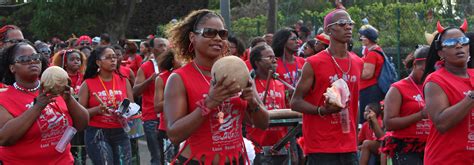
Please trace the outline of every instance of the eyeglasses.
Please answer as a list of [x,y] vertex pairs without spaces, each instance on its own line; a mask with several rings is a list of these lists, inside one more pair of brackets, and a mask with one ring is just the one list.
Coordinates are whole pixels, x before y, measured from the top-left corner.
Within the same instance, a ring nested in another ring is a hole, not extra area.
[[112,55],[105,55],[100,58],[102,60],[113,60],[113,59],[117,60],[119,58],[114,54],[110,54]]
[[221,39],[226,40],[227,40],[228,36],[228,31],[224,29],[220,30],[211,28],[202,28],[204,29],[199,29],[195,31],[195,33],[200,34],[204,37],[207,38],[212,38],[216,37],[217,33],[219,35]]
[[298,40],[298,37],[296,36],[292,36],[294,37],[291,37],[287,40],[291,40],[296,41]]
[[38,52],[44,54],[50,54],[51,52],[52,51],[48,48],[42,48],[44,49],[39,49]]
[[86,41],[82,41],[81,40],[80,45],[85,46],[89,46],[90,44],[90,43]]
[[345,27],[347,25],[352,26],[356,23],[352,20],[348,19],[341,19],[337,21],[327,25],[326,27],[329,27],[336,24],[340,26],[341,27]]
[[16,44],[14,43],[24,42],[28,40],[22,39],[8,39],[4,40],[5,43],[9,43]]
[[41,60],[41,54],[37,53],[35,53],[31,55],[22,55],[18,56],[15,58],[14,63],[19,63],[23,65],[32,64],[30,63],[35,63],[35,64],[40,62]]
[[277,59],[275,56],[271,56],[267,57],[262,57],[261,59],[273,61]]
[[459,43],[463,46],[468,45],[470,40],[469,39],[468,37],[462,36],[464,37],[454,38],[450,38],[446,39],[441,43],[442,47],[452,48],[457,47],[455,46]]

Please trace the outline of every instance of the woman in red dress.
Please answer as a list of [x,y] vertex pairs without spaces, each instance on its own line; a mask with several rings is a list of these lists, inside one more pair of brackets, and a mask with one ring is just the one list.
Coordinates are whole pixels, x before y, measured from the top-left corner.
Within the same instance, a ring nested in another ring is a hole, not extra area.
[[[239,164],[244,164],[247,159],[244,149],[242,133],[242,122],[245,117],[249,117],[252,123],[258,128],[264,129],[268,127],[269,116],[257,95],[253,83],[249,80],[249,85],[242,90],[235,80],[224,83],[225,78],[215,82],[211,82],[211,69],[215,61],[226,54],[228,48],[226,39],[228,35],[221,16],[211,10],[199,10],[190,13],[185,19],[170,30],[170,39],[177,51],[178,57],[190,61],[186,65],[172,73],[167,83],[164,94],[164,110],[168,125],[167,135],[173,144],[178,144],[186,140],[185,144],[178,155],[178,164],[217,164],[221,165],[226,163]],[[234,97],[241,91],[240,97]]]
[[[438,30],[439,34],[435,36],[436,39],[432,42],[427,60],[424,76],[426,79],[424,83],[424,91],[426,104],[425,108],[428,112],[429,119],[433,122],[427,139],[424,158],[425,165],[440,164],[474,164],[474,70],[466,68],[469,60],[469,40],[464,34],[467,29],[467,21],[459,28],[449,28],[445,29],[438,24]],[[437,65],[438,70],[435,70],[435,62]]]
[[79,104],[73,97],[70,92],[70,87],[66,86],[65,91],[61,96],[49,93],[40,89],[40,73],[46,68],[47,60],[43,58],[36,51],[32,45],[24,42],[21,42],[4,49],[1,55],[0,79],[9,86],[7,91],[0,93],[0,164],[73,164],[74,161],[70,151],[70,146],[68,141],[66,146],[61,147],[57,145],[67,130],[74,130],[78,131],[82,130],[87,126],[89,119],[89,115],[86,109]]

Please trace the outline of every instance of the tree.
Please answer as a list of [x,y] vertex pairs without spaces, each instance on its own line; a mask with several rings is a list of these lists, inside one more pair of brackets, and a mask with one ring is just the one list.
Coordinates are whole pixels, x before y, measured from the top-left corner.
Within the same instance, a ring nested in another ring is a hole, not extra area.
[[267,17],[267,33],[274,33],[276,31],[277,19],[277,0],[268,0],[269,7]]

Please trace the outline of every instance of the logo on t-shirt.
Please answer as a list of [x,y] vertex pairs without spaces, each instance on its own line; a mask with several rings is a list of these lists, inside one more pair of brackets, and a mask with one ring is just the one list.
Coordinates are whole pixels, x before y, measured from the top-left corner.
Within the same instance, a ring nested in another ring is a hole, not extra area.
[[[45,148],[55,146],[58,142],[62,136],[68,125],[68,121],[64,114],[61,113],[57,104],[55,104],[56,108],[56,109],[53,108],[52,103],[49,103],[41,112],[41,113],[36,122],[39,128],[41,134],[40,147],[41,148]],[[28,108],[32,107],[33,106],[33,102],[24,106]]]

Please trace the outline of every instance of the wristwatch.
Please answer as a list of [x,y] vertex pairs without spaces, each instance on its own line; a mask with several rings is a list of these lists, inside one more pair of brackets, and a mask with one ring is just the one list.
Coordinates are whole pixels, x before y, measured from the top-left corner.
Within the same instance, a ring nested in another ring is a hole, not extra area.
[[469,98],[474,100],[474,92],[470,91],[468,91],[468,95],[467,95]]

